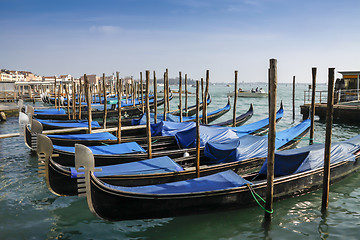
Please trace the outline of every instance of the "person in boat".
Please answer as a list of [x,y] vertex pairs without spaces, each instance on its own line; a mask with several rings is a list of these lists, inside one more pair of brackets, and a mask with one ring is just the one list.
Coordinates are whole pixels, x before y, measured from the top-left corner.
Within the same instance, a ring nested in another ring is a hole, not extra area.
[[260,93],[264,93],[265,92],[261,87],[259,91]]
[[255,91],[252,87],[251,92],[254,93],[255,93]]
[[242,92],[243,91],[241,87],[240,89],[239,87],[238,92]]
[[259,91],[258,86],[255,91],[256,92],[258,92]]

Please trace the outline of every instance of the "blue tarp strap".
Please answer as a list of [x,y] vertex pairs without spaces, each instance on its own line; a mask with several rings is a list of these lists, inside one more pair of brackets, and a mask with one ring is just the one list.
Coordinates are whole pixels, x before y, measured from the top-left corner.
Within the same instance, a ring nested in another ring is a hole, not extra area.
[[263,203],[267,203],[266,202],[261,196],[257,194],[251,186],[250,184],[246,184],[250,191],[253,197],[257,203],[262,209],[268,213],[272,214],[274,212],[273,208],[271,211],[269,211],[262,206],[259,202],[256,197],[257,197],[262,200]]

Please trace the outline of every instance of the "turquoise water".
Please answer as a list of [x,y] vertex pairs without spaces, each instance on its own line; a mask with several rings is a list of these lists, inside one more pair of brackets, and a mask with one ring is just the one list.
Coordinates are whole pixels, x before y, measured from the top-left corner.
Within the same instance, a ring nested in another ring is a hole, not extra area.
[[[107,222],[99,219],[92,215],[88,209],[85,199],[76,197],[57,197],[49,192],[43,179],[37,176],[37,156],[31,155],[21,138],[0,139],[0,239],[177,239],[325,239],[359,239],[360,215],[360,173],[356,173],[340,182],[331,186],[328,216],[322,216],[320,211],[321,205],[321,190],[306,195],[289,199],[274,203],[274,211],[272,224],[269,230],[265,230],[262,225],[264,211],[258,207],[210,214],[171,218],[116,222]],[[302,120],[299,107],[303,102],[303,92],[308,86],[299,84],[296,88],[296,120],[292,121],[292,84],[279,84],[278,89],[278,103],[283,100],[285,112],[284,117],[276,127],[281,130],[298,123]],[[254,115],[248,123],[267,117],[267,98],[261,99],[244,99],[238,98],[238,115],[248,110],[250,103],[254,104]],[[209,87],[213,100],[209,107],[209,111],[225,106],[227,99],[226,95],[232,88],[217,85]],[[356,135],[360,133],[360,127],[338,124],[333,125],[333,141],[343,140]],[[0,122],[0,134],[18,132],[18,123],[16,118],[9,118],[7,122]],[[325,124],[316,120],[315,127],[315,142],[324,142],[325,134]],[[240,85],[244,90],[259,87],[267,88],[265,84],[253,85]],[[225,116],[221,120],[232,118],[232,110]],[[171,104],[173,110],[178,105],[175,98]],[[308,141],[303,141],[300,146],[308,145]],[[318,89],[327,87],[319,85]]]

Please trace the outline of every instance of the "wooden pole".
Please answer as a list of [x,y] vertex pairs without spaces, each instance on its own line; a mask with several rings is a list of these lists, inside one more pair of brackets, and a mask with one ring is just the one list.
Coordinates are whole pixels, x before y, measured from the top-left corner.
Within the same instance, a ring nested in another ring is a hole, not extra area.
[[134,77],[131,77],[132,87],[132,92],[133,90],[132,95],[133,108],[134,106],[135,108],[136,93],[137,92],[136,89],[136,83],[133,78]]
[[82,108],[82,81],[80,77],[79,79],[79,119],[81,119],[82,111],[81,106]]
[[331,142],[332,129],[333,117],[333,106],[334,98],[333,100],[334,92],[334,68],[329,68],[328,71],[329,71],[328,80],[328,98],[327,102],[326,123],[326,137],[325,141],[324,164],[324,172],[323,185],[322,206],[322,210],[321,208],[322,213],[326,213],[328,206],[329,191],[330,179],[330,164]]
[[170,112],[170,98],[169,100],[170,95],[169,80],[168,69],[166,69],[166,75],[167,89],[166,87],[167,95],[167,99],[166,97],[167,105],[167,112]]
[[65,90],[67,101],[67,111],[69,121],[71,117],[70,114],[70,103],[69,94],[69,90],[68,85],[65,85]]
[[144,101],[143,88],[142,73],[141,71],[140,73],[140,83],[141,87],[140,85],[141,91],[141,107],[143,114],[144,112]]
[[104,130],[106,128],[107,114],[107,101],[106,86],[105,77],[105,73],[103,73],[103,80],[102,78],[103,82],[102,80],[103,84],[103,88],[104,102],[104,109],[103,122],[103,126]]
[[236,108],[238,93],[238,87],[237,89],[238,83],[238,72],[236,69],[235,74],[235,82],[234,97],[234,102],[233,117],[233,127],[236,127]]
[[152,158],[152,154],[151,139],[151,123],[150,114],[149,95],[150,78],[150,74],[148,70],[146,70],[146,92],[145,90],[146,98],[145,96],[146,104],[146,124],[147,138],[148,150],[147,148],[148,158],[150,159]]
[[209,88],[209,70],[207,70],[206,73],[206,80],[205,93],[203,95],[203,100],[202,98],[203,106],[203,124],[208,124],[207,115],[207,105],[203,103],[206,103],[206,99],[208,94]]
[[72,79],[72,119],[74,119],[75,121],[76,117],[76,93],[75,95],[76,85],[73,77]]
[[153,71],[154,79],[154,123],[157,123],[157,82],[156,75],[155,71]]
[[202,77],[201,79],[201,101],[203,101],[204,97],[204,82]]
[[117,143],[121,143],[121,108],[122,90],[122,81],[123,80],[119,79],[119,72],[116,72],[117,86],[116,86],[117,91],[118,105],[118,120],[117,137]]
[[196,84],[196,173],[197,177],[200,177],[200,131],[199,114],[200,106],[199,108],[200,103],[199,96],[199,82],[197,79]]
[[295,76],[293,76],[293,91],[292,100],[293,114],[293,121],[295,121]]
[[125,81],[125,85],[126,99],[126,104],[128,104],[129,92],[129,85],[126,79]]
[[93,97],[91,95],[90,89],[90,85],[87,78],[86,74],[84,74],[85,88],[86,99],[87,103],[88,125],[88,131],[91,135],[92,131],[92,129],[91,125],[92,121],[91,104],[91,99],[89,98]]
[[58,90],[58,95],[57,93],[58,97],[58,100],[57,98],[58,104],[58,108],[60,111],[61,103],[61,92],[62,86],[61,82],[60,82]]
[[182,116],[182,79],[181,72],[179,72],[179,105],[180,121],[181,123],[183,119]]
[[277,59],[270,59],[269,78],[269,122],[268,145],[267,169],[267,182],[265,212],[265,221],[270,222],[271,220],[271,214],[273,207],[273,191],[274,173],[275,143],[276,131],[275,133],[276,127],[276,112],[277,76]]
[[54,93],[55,105],[55,109],[57,109],[57,93],[56,89],[57,87],[57,80],[55,75],[54,78],[55,79],[54,82]]
[[168,99],[166,88],[167,88],[166,79],[166,72],[164,72],[164,115],[163,120],[166,121],[167,107],[167,97]]
[[187,74],[185,74],[185,113],[187,117],[188,115],[188,108],[187,110],[188,106],[188,97],[187,82]]
[[310,139],[309,144],[311,145],[313,144],[314,136],[314,127],[315,109],[315,103],[316,85],[316,76],[317,68],[313,67],[312,70],[312,97],[311,102],[310,117],[311,121],[310,134]]

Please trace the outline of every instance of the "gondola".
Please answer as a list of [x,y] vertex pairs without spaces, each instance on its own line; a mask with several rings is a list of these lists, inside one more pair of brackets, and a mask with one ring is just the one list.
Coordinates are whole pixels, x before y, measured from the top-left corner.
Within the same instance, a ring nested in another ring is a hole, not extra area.
[[[44,130],[64,129],[65,128],[79,128],[88,127],[88,120],[51,120],[37,119],[42,125]],[[91,124],[92,129],[94,129],[101,128],[100,124],[96,121],[92,121]]]
[[[68,114],[64,113],[54,114],[51,112],[47,112],[44,108],[42,113],[35,113],[35,110],[30,105],[28,113],[29,112],[34,117],[38,119],[45,119],[64,120],[68,119]],[[141,116],[143,113],[139,105],[134,106],[128,106],[122,107],[122,116],[127,117]],[[102,112],[104,111],[92,111],[92,115],[93,119],[99,118],[103,118],[104,113]],[[107,111],[107,116],[110,117],[117,117],[119,112],[115,109],[111,109]],[[164,97],[163,99],[157,100],[157,106],[161,106],[165,101]],[[87,111],[82,110],[81,114],[82,118],[87,118]],[[150,101],[150,108],[153,109],[154,107],[154,102],[152,98]],[[172,99],[172,95],[170,95],[169,97],[170,101]],[[78,113],[77,112],[76,117],[78,117]],[[81,105],[84,107],[87,105]]]
[[[183,157],[172,160],[167,156],[155,158],[126,164],[127,163],[102,167],[103,171],[100,179],[110,184],[126,186],[133,186],[157,184],[194,178],[196,174],[194,167],[195,156]],[[47,185],[51,192],[58,195],[76,195],[76,179],[77,173],[76,169],[67,167],[57,163],[52,158],[52,144],[43,135],[39,135],[39,143],[38,155],[42,157],[39,162],[39,166],[45,170]],[[202,165],[200,171],[203,176],[230,169],[243,173],[259,167],[264,162],[267,151],[267,137],[250,136],[250,138],[242,140],[244,148],[254,146],[258,148],[257,152],[244,151],[236,160],[213,162],[217,159],[210,159],[206,153],[201,158]],[[277,141],[276,147],[279,151],[295,147],[300,140],[307,132],[309,128],[309,120],[306,121],[294,128],[280,132]],[[76,152],[76,165],[80,166],[82,161],[86,161],[86,156],[83,158]]]
[[[49,136],[55,145],[66,146],[73,146],[77,143],[83,144],[87,146],[99,145],[104,144],[113,144],[117,143],[117,139],[114,135],[109,132],[99,132],[91,134],[83,134],[83,133],[87,130],[80,130],[82,134],[57,134],[49,135]],[[144,125],[134,126],[122,127],[122,132],[123,132],[121,141],[126,142],[135,141],[141,144],[146,142],[146,138],[144,137],[146,134],[146,129]],[[25,128],[25,142],[28,147],[32,150],[32,141],[36,143],[36,139],[32,140],[32,138],[36,138],[36,134],[43,133],[43,128],[40,122],[36,120],[31,120],[31,127],[27,126]],[[267,127],[268,124],[262,125],[260,124],[251,128],[247,128],[248,134],[256,134],[260,131],[264,131]],[[244,118],[249,118],[248,116],[253,114],[253,109],[252,104],[247,113],[243,114],[236,118],[237,123],[244,122]],[[157,136],[152,140],[157,141],[173,140],[166,136],[162,136],[158,133],[152,133],[152,136]],[[280,119],[282,115],[280,113],[283,109],[282,104],[278,112],[279,118]],[[222,123],[218,123],[213,125],[221,126]],[[229,121],[222,122],[225,124],[233,120],[229,120]],[[115,128],[112,132],[116,132]],[[239,131],[245,131],[240,129],[239,129]]]
[[[257,204],[252,194],[256,192],[259,196],[265,197],[267,183],[266,176],[266,162],[258,173],[240,176],[231,170],[195,179],[164,184],[133,187],[115,186],[104,182],[94,175],[99,169],[94,168],[94,163],[90,161],[85,167],[84,176],[84,181],[79,182],[80,195],[86,195],[88,206],[91,212],[100,218],[112,221],[159,218],[208,213],[213,212],[248,207]],[[273,193],[274,200],[278,200],[304,194],[322,187],[323,181],[324,144],[316,144],[307,147],[279,152],[275,156],[275,173]],[[332,144],[331,152],[330,179],[331,183],[337,182],[360,168],[360,134],[358,136],[343,142]],[[88,154],[91,158],[91,151],[85,147],[77,145],[82,155]]]
[[[235,122],[235,126],[240,126],[242,125],[250,119],[253,115],[253,104],[251,104],[249,110],[245,113],[237,117],[236,116]],[[231,119],[226,121],[218,123],[215,125],[224,126],[233,126],[233,119]],[[282,102],[281,105],[282,107]]]
[[[207,119],[208,123],[211,123],[225,114],[231,109],[230,100],[228,97],[228,101],[225,107],[207,113]],[[144,115],[141,118],[137,119],[127,119],[124,121],[122,121],[122,124],[126,126],[133,125],[141,125],[146,124],[146,114],[142,114]],[[166,119],[167,121],[176,122],[180,122],[180,117],[178,116],[174,116],[173,114],[169,113],[167,114],[166,115]],[[185,122],[192,122],[196,121],[196,117],[194,116],[188,116],[190,117],[183,116],[182,121]],[[163,121],[164,115],[162,114],[157,114],[157,120],[159,123],[162,119]],[[155,117],[153,113],[151,113],[151,123],[154,123],[154,117]],[[202,114],[200,114],[199,118],[201,119],[202,118]]]
[[[196,103],[195,105],[189,106],[186,110],[184,107],[182,111],[183,116],[192,116],[196,114]],[[180,112],[179,110],[176,110],[171,112],[171,114],[175,116],[180,116]],[[206,103],[208,106],[211,102],[211,97],[209,93],[207,99]],[[199,105],[199,110],[202,110],[203,108],[203,103],[202,101]]]
[[[161,148],[153,149],[152,157],[157,157],[169,155],[177,158],[188,154],[192,155],[196,152],[194,140],[196,125],[193,123],[181,123],[182,127],[176,127],[180,129],[166,134],[166,135],[174,137],[164,139]],[[209,139],[210,136],[214,136],[220,132],[222,134],[226,133],[233,136],[239,137],[251,134],[256,135],[261,135],[267,132],[268,129],[269,119],[267,118],[251,124],[243,126],[231,128],[230,127],[214,128],[203,126],[200,127],[205,130],[204,134],[202,136],[202,144]],[[101,146],[99,150],[95,157],[97,166],[98,166],[135,161],[147,158],[147,153],[143,153],[117,154],[112,152],[113,146]],[[75,152],[74,147],[56,146],[53,151],[59,156],[53,159],[60,164],[67,166],[74,166]],[[155,135],[160,135],[164,136],[164,133],[158,133],[163,128],[173,123],[162,122],[157,125],[152,125],[152,131],[156,133]],[[283,108],[281,107],[278,111],[276,117],[278,121],[283,117]],[[31,140],[37,134],[33,134]],[[99,152],[101,147],[102,154]]]

